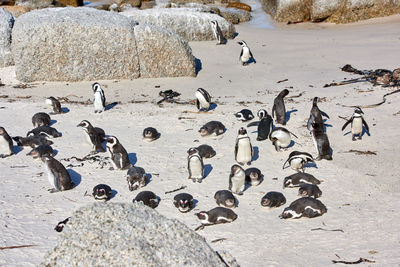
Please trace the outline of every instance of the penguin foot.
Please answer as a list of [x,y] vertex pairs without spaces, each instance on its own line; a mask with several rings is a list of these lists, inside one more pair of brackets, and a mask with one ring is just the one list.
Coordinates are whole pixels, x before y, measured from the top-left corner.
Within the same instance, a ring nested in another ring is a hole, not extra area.
[[356,139],[354,135],[352,138],[352,141],[356,141]]
[[202,178],[198,178],[197,181],[198,183],[202,183]]
[[109,170],[114,170],[114,168],[112,167],[110,167]]
[[50,189],[47,190],[51,193],[53,193],[59,192],[61,191],[54,188]]
[[243,195],[243,191],[241,191],[237,194],[239,195]]
[[247,165],[251,165],[251,161],[247,163]]
[[192,182],[195,183],[196,183],[196,179],[194,178],[192,178]]
[[319,161],[322,159],[322,156],[320,155],[314,160]]
[[362,135],[360,133],[360,137],[359,135],[358,140],[362,140]]

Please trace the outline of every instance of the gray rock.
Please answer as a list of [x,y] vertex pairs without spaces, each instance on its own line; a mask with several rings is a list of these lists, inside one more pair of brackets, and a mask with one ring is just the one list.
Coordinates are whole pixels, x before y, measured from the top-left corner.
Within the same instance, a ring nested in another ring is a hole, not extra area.
[[220,15],[228,21],[234,24],[238,24],[239,23],[248,21],[251,19],[251,15],[250,12],[247,11],[234,8],[224,8],[220,7],[219,9],[220,11]]
[[330,1],[322,0],[313,0],[313,4],[311,10],[311,20],[315,22],[322,21],[328,18],[335,13],[338,9],[340,5],[341,0],[328,0]]
[[61,234],[58,243],[55,248],[48,253],[40,266],[208,266],[226,266],[203,238],[183,224],[176,220],[171,220],[161,215],[156,211],[139,203],[130,204],[116,203],[96,203],[89,206],[81,208],[75,212]]
[[8,66],[13,65],[13,60],[11,52],[11,34],[14,23],[14,18],[12,14],[3,8],[0,8],[0,67],[4,67]]
[[15,0],[15,5],[18,6],[24,6],[29,8],[30,9],[39,9],[46,8],[52,6],[53,2],[53,0]]
[[191,11],[193,10],[183,8],[174,8],[164,9],[159,9],[135,10],[134,9],[119,13],[131,18],[141,24],[142,23],[153,25],[175,32],[186,40],[193,41],[214,40],[215,38],[212,30],[210,20],[217,20],[220,27],[223,33],[226,38],[234,38],[235,29],[234,26],[223,18],[215,14]]
[[196,76],[196,68],[195,59],[187,42],[174,32],[170,31],[151,25],[142,24],[135,27],[135,31],[134,31],[139,59],[141,77],[168,77],[191,76]]
[[28,82],[40,80],[61,81],[73,81],[107,79],[127,79],[139,77],[139,61],[134,36],[134,30],[135,22],[124,16],[114,13],[83,7],[74,8],[53,8],[32,11],[20,16],[16,22],[12,34],[12,51],[16,67],[16,76],[19,81]]

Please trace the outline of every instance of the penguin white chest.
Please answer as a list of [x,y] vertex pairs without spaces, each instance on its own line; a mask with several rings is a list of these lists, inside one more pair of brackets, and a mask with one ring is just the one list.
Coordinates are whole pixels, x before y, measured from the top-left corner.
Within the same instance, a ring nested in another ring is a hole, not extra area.
[[95,110],[102,110],[104,109],[103,102],[103,97],[101,93],[99,92],[95,92],[94,95],[94,104]]
[[240,192],[244,190],[245,182],[245,174],[243,171],[239,171],[241,172],[235,174],[231,179],[231,182],[232,186],[231,191],[236,193]]
[[361,134],[362,132],[362,118],[360,117],[355,117],[352,122],[352,134]]
[[198,100],[200,104],[200,108],[203,109],[209,109],[210,105],[210,104],[206,99],[200,92],[196,91],[195,95]]
[[51,186],[55,187],[55,177],[53,173],[48,166],[47,162],[45,165],[45,168],[48,175],[48,180]]
[[244,47],[242,48],[242,52],[241,61],[244,62],[245,62],[249,61],[250,57],[250,51],[248,47]]
[[191,178],[203,178],[203,170],[201,162],[199,158],[197,157],[191,157],[189,160],[189,166],[191,174]]
[[93,146],[93,144],[88,132],[87,129],[84,129],[84,133],[86,134],[84,134],[86,138],[86,140],[89,144]]
[[301,158],[293,158],[290,162],[290,166],[293,170],[297,170],[302,169],[304,164],[304,160]]
[[6,155],[10,155],[12,154],[12,150],[11,152],[8,141],[3,137],[1,135],[0,140],[0,154]]
[[289,133],[282,131],[276,131],[272,136],[272,137],[277,139],[277,141],[276,141],[278,146],[281,147],[285,148],[289,146],[291,142],[291,138]]
[[249,138],[242,138],[238,140],[238,146],[236,158],[236,161],[243,164],[248,164],[246,163],[251,162],[252,156],[252,152],[250,140]]

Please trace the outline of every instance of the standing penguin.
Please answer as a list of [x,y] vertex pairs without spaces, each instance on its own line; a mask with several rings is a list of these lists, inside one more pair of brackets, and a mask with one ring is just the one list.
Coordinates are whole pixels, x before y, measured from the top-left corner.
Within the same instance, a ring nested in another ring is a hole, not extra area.
[[364,125],[367,132],[369,132],[369,128],[366,122],[361,114],[364,114],[360,107],[356,107],[352,116],[350,120],[348,120],[344,125],[343,124],[342,131],[346,128],[349,123],[351,123],[352,140],[355,141],[357,141],[356,140],[355,136],[358,135],[358,139],[361,140],[362,138],[363,125]]
[[319,161],[320,159],[332,160],[330,144],[326,133],[324,132],[323,127],[323,126],[316,123],[312,123],[312,136],[314,144],[318,153],[318,157],[315,159]]
[[193,182],[197,182],[201,183],[204,175],[204,166],[202,158],[199,153],[199,151],[195,148],[190,148],[188,151],[188,169],[189,175],[188,179],[192,179]]
[[46,99],[46,104],[51,105],[53,109],[53,113],[56,114],[64,113],[62,109],[61,110],[61,105],[59,101],[60,100],[58,100],[52,96],[51,96],[47,98]]
[[256,113],[260,120],[261,121],[249,123],[246,127],[254,126],[258,126],[257,131],[257,136],[256,141],[260,141],[268,139],[269,135],[272,130],[273,126],[273,122],[272,118],[267,112],[265,109],[261,109]]
[[319,98],[318,97],[314,97],[313,101],[313,105],[311,110],[310,112],[310,116],[307,125],[308,130],[312,131],[312,123],[316,123],[318,125],[323,128],[323,121],[322,116],[324,116],[328,118],[329,120],[329,116],[324,112],[320,110],[317,104],[319,100]]
[[243,168],[236,164],[231,167],[231,172],[229,178],[229,190],[233,193],[240,195],[243,195],[243,192],[245,188],[245,181],[246,177],[245,172]]
[[251,161],[253,156],[254,156],[254,151],[250,141],[250,139],[245,128],[241,127],[238,132],[238,135],[236,140],[235,151],[235,159],[239,164],[244,165],[244,164],[251,165]]
[[92,146],[92,152],[96,153],[98,151],[103,152],[107,151],[103,148],[102,144],[105,140],[105,133],[103,129],[97,127],[93,127],[89,121],[85,120],[83,120],[79,125],[78,123],[77,127],[82,127],[86,134],[87,139],[88,141]]
[[41,158],[44,163],[45,163],[45,167],[48,175],[48,179],[50,183],[54,188],[50,190],[50,194],[55,192],[68,190],[72,189],[74,187],[74,183],[73,183],[69,174],[63,164],[61,163],[57,160],[50,156],[46,156]]
[[115,169],[125,170],[130,168],[132,166],[129,160],[128,153],[119,141],[115,136],[111,136],[107,138],[107,142],[106,146],[110,154],[111,159]]
[[95,113],[100,113],[105,110],[105,102],[106,100],[103,89],[101,88],[100,84],[96,82],[97,83],[92,84],[92,88],[94,93],[94,103]]
[[217,21],[215,20],[211,20],[213,21],[210,21],[213,31],[215,37],[218,42],[217,45],[225,44],[227,43],[227,39],[223,36],[222,30],[220,28]]
[[13,142],[12,138],[8,135],[7,131],[2,127],[0,127],[0,158],[4,158],[10,156],[14,154],[13,147]]
[[239,58],[242,63],[243,67],[244,66],[250,63],[250,59],[256,63],[256,61],[253,56],[251,52],[249,47],[247,46],[246,42],[242,40],[243,41],[237,42],[237,43],[242,46],[241,53]]
[[204,89],[199,87],[195,93],[196,99],[196,104],[197,108],[201,111],[202,110],[208,111],[210,109],[211,101],[211,97],[209,93]]
[[277,123],[280,124],[285,125],[286,123],[286,110],[284,102],[284,97],[288,95],[290,93],[289,92],[286,88],[279,93],[279,94],[274,100],[274,104],[272,110],[272,115],[275,119],[276,118]]

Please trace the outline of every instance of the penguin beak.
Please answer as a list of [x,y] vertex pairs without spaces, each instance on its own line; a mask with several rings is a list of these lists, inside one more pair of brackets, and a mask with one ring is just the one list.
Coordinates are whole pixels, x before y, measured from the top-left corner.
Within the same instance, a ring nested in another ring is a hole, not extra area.
[[82,127],[83,125],[84,124],[80,123],[75,127]]
[[242,45],[244,43],[240,42],[236,42],[240,45]]

